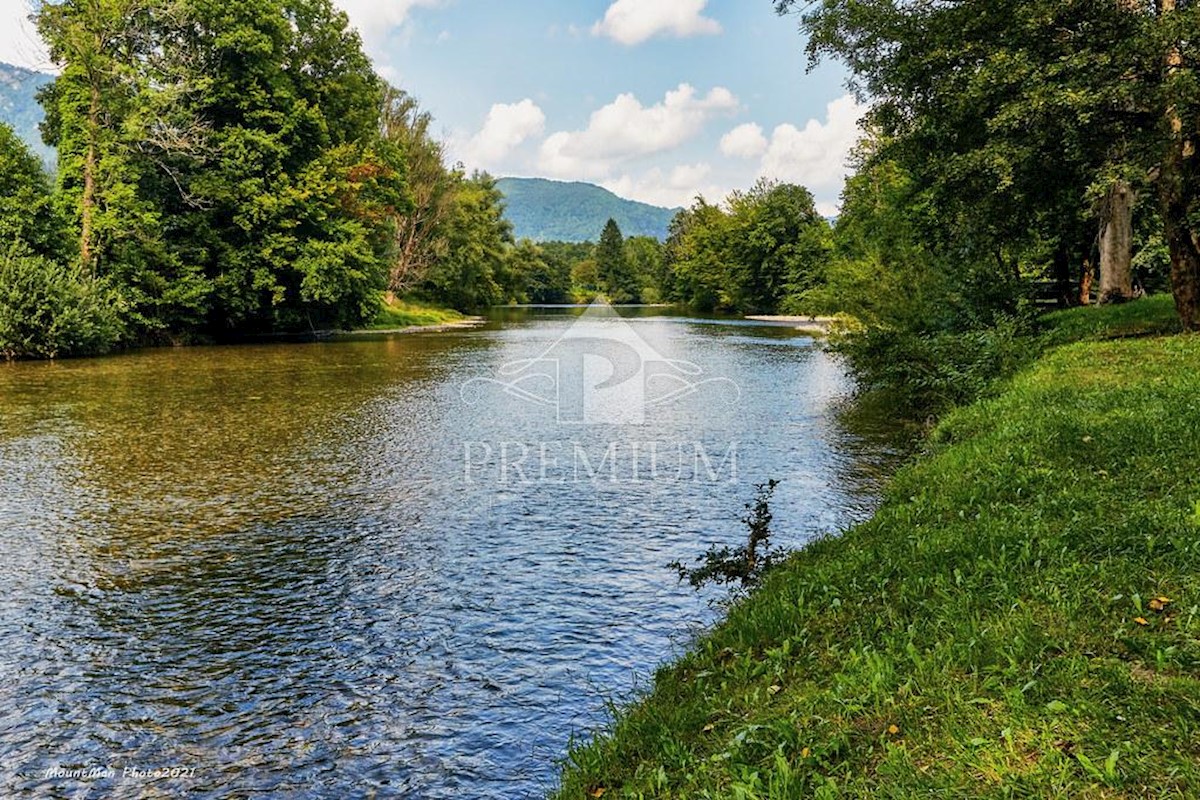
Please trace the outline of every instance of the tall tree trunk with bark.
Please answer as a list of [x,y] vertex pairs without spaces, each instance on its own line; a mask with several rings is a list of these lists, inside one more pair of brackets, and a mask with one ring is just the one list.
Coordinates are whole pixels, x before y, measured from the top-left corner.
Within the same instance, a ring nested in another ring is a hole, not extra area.
[[1159,179],[1159,197],[1164,225],[1164,231],[1171,258],[1171,283],[1176,306],[1183,328],[1188,331],[1200,331],[1200,235],[1188,223],[1188,207],[1196,202],[1197,184],[1200,178],[1193,146],[1190,156],[1183,142],[1173,143],[1173,151],[1165,161]]
[[1132,213],[1135,194],[1128,181],[1117,179],[1110,185],[1104,205],[1100,235],[1100,276],[1099,299],[1100,304],[1125,302],[1133,298],[1132,271]]
[[[1200,231],[1190,219],[1190,212],[1200,206],[1200,168],[1197,162],[1198,133],[1193,126],[1186,129],[1174,100],[1169,100],[1165,109],[1166,147],[1158,178],[1158,192],[1166,239],[1171,256],[1171,282],[1176,308],[1185,331],[1200,331]],[[1183,59],[1178,47],[1174,47],[1166,54],[1165,65],[1167,92],[1174,91],[1172,84],[1183,66]],[[1176,12],[1176,0],[1157,0],[1160,20]]]

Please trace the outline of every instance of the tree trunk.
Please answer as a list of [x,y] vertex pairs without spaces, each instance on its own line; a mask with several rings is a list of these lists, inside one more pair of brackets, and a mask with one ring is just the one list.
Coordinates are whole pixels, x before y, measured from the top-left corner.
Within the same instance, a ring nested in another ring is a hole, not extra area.
[[1135,194],[1132,187],[1126,180],[1115,180],[1111,185],[1106,199],[1100,237],[1100,279],[1099,304],[1127,302],[1133,298],[1132,271],[1132,212]]
[[[1200,203],[1200,167],[1197,163],[1197,130],[1191,129],[1185,132],[1176,104],[1170,103],[1165,110],[1164,121],[1167,132],[1167,146],[1159,176],[1158,189],[1165,234],[1171,257],[1171,280],[1174,299],[1183,329],[1190,332],[1200,331],[1200,230],[1195,229],[1189,217],[1189,210]],[[1165,63],[1168,84],[1182,66],[1182,56],[1178,47],[1174,47],[1166,54]],[[1176,0],[1160,0],[1159,9],[1160,18],[1176,12]]]
[[83,190],[81,205],[80,262],[85,274],[94,274],[94,254],[92,244],[94,225],[94,214],[96,203],[96,181],[97,141],[99,133],[99,89],[93,82],[88,113],[88,143],[83,168]]
[[1173,146],[1174,153],[1169,156],[1160,175],[1159,193],[1165,234],[1171,257],[1171,282],[1176,308],[1185,331],[1200,331],[1200,234],[1189,225],[1187,210],[1191,201],[1195,203],[1196,184],[1200,177],[1194,155],[1187,156],[1183,143]]
[[1091,304],[1091,293],[1094,277],[1094,266],[1090,257],[1084,260],[1081,271],[1079,304],[1082,306],[1087,306]]

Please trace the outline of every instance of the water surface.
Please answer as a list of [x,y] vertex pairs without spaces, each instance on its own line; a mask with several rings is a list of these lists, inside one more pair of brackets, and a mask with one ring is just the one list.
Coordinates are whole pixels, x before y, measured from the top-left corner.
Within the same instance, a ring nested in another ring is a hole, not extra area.
[[[644,309],[625,323],[665,365],[695,364],[697,390],[644,409],[643,420],[564,425],[562,410],[503,389],[512,364],[546,355],[572,330],[603,339],[614,320],[578,321],[578,310],[524,310],[474,331],[318,343],[152,350],[109,358],[0,367],[0,790],[52,797],[404,796],[418,798],[515,798],[539,796],[552,786],[568,740],[604,723],[604,700],[624,697],[713,617],[708,596],[678,585],[665,564],[741,538],[740,516],[756,481],[783,479],[773,505],[777,541],[788,546],[843,527],[867,514],[895,449],[883,438],[847,429],[834,412],[849,388],[841,368],[808,339],[783,328],[668,318]],[[46,771],[109,768],[116,774],[80,779]],[[179,779],[126,772],[172,767],[193,771]],[[657,452],[657,473],[646,475],[646,452]]]

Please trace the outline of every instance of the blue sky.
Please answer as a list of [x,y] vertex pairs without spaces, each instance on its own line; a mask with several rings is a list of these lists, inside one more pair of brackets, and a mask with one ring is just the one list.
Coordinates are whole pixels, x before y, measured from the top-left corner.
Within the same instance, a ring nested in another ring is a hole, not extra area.
[[[418,97],[435,118],[453,159],[499,174],[597,182],[624,196],[662,205],[684,205],[699,193],[715,201],[763,176],[807,184],[827,213],[833,211],[840,191],[846,155],[857,135],[856,121],[862,110],[845,94],[843,69],[830,63],[808,74],[796,19],[776,17],[769,0],[475,0],[334,0],[350,14],[381,74]],[[0,0],[0,26],[0,60],[47,68],[33,33],[21,22],[31,0]]]

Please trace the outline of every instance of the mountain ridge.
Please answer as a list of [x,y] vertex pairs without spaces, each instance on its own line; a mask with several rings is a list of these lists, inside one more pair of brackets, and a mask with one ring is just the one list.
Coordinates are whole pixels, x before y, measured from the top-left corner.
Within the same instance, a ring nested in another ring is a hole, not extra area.
[[43,111],[36,98],[37,92],[46,84],[54,79],[52,75],[5,63],[0,62],[0,120],[10,125],[18,136],[29,145],[30,149],[48,165],[55,164],[55,152],[43,142],[38,127],[43,118]]
[[614,219],[625,236],[648,236],[661,240],[667,237],[670,222],[680,209],[669,209],[623,198],[602,187],[582,181],[559,181],[543,178],[524,178],[506,177],[497,180],[497,186],[505,197],[505,216],[513,225],[515,238],[539,241],[563,241],[574,242],[597,241],[608,219]]

